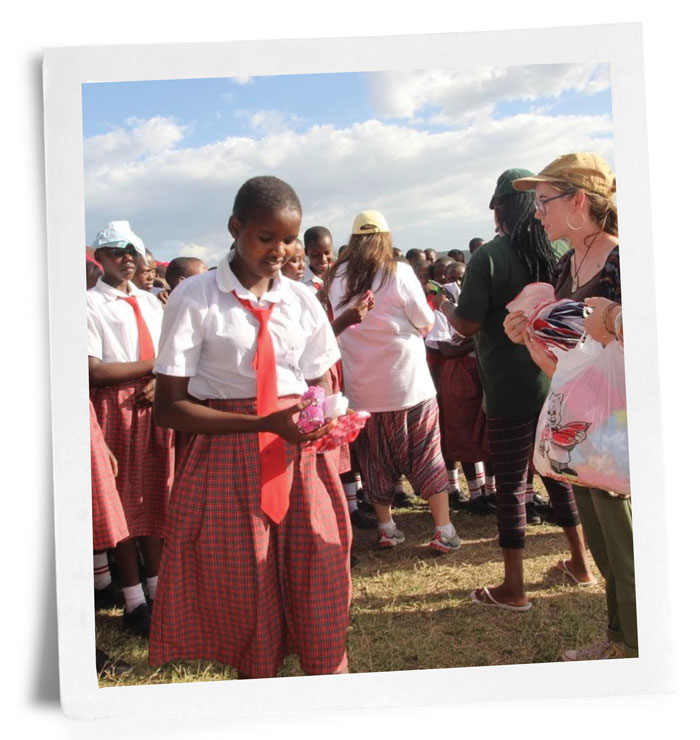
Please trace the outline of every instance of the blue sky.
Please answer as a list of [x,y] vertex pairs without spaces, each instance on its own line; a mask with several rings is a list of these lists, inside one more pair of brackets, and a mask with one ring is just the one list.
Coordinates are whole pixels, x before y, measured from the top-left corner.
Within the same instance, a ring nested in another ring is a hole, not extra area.
[[473,236],[491,237],[494,228],[487,204],[500,171],[515,166],[538,170],[554,157],[569,151],[596,151],[614,164],[610,85],[608,66],[587,64],[361,73],[292,75],[237,79],[227,78],[83,84],[83,116],[85,155],[86,231],[87,243],[108,220],[127,219],[159,259],[167,260],[180,254],[194,254],[213,264],[231,244],[225,227],[235,192],[246,178],[260,174],[275,174],[293,184],[304,206],[303,229],[320,223],[331,229],[337,247],[345,241],[355,212],[373,207],[386,213],[398,247],[462,248]]

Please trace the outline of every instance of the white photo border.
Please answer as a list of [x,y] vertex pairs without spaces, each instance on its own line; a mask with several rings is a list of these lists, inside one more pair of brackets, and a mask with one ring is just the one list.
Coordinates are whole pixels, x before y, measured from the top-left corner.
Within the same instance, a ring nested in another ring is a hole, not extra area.
[[[337,39],[254,41],[45,49],[44,82],[47,212],[58,621],[61,699],[65,713],[77,718],[178,716],[252,715],[317,710],[461,703],[480,700],[541,698],[544,685],[550,698],[658,693],[672,690],[671,620],[668,608],[666,522],[653,501],[663,493],[662,438],[652,246],[641,23],[597,26]],[[636,581],[640,652],[639,659],[565,664],[558,663],[242,681],[98,688],[95,672],[94,613],[92,593],[89,434],[87,403],[87,379],[84,284],[85,207],[83,173],[82,84],[86,82],[223,77],[314,73],[589,62],[606,62],[610,64],[625,317],[626,363],[630,455],[635,516]]]

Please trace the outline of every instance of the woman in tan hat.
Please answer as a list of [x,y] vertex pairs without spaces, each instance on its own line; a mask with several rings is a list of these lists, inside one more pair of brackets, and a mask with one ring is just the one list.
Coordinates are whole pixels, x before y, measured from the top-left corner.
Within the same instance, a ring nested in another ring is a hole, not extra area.
[[[557,262],[552,246],[534,215],[535,210],[533,194],[516,192],[512,186],[514,180],[532,175],[528,170],[513,168],[500,174],[490,204],[499,235],[479,249],[470,261],[458,305],[443,301],[439,306],[452,326],[463,336],[475,338],[479,374],[482,382],[491,461],[496,477],[497,524],[504,565],[503,583],[493,586],[484,586],[472,592],[470,598],[475,604],[518,612],[528,611],[532,606],[525,591],[523,567],[526,523],[526,493],[528,469],[533,450],[538,416],[549,390],[549,379],[533,361],[525,347],[514,345],[504,333],[503,321],[507,313],[506,305],[530,282],[552,282]],[[572,556],[562,564],[582,583],[595,582],[587,562],[582,530],[570,485],[546,478],[542,480],[547,489],[557,524],[562,527]]]
[[[572,247],[560,260],[555,290],[557,298],[569,298],[580,301],[600,297],[617,304],[621,304],[617,211],[614,199],[616,180],[607,163],[598,155],[576,153],[558,157],[537,175],[516,180],[513,185],[516,190],[534,190],[538,218],[550,239],[567,239]],[[577,506],[591,552],[598,567],[605,578],[608,613],[608,639],[592,647],[564,651],[564,661],[638,656],[631,503],[629,499],[600,490],[573,486]],[[504,328],[512,341],[526,345],[534,361],[551,377],[557,362],[530,340],[524,330],[527,320],[522,312],[513,312],[505,319]]]

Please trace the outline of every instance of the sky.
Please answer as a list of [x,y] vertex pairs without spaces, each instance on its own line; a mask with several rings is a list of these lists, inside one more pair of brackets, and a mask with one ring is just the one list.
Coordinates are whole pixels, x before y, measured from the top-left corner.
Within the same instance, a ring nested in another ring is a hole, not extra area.
[[331,229],[336,249],[347,241],[354,216],[363,209],[382,210],[393,233],[395,244],[405,253],[410,247],[466,250],[471,237],[492,238],[495,227],[488,206],[499,173],[511,167],[523,167],[536,172],[561,153],[589,151],[602,155],[614,169],[612,106],[608,64],[551,64],[499,67],[203,79],[83,83],[83,125],[87,243],[110,220],[127,220],[159,261],[182,255],[198,256],[213,266],[232,243],[226,227],[237,188],[251,176],[273,174],[289,182],[297,191],[303,207],[302,230],[319,224]]

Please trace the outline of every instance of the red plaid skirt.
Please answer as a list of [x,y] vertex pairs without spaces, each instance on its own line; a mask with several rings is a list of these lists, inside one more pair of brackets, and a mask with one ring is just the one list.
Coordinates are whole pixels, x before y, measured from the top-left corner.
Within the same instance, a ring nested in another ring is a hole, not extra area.
[[[349,561],[351,529],[344,493],[337,473],[337,451],[317,455],[309,446],[285,444],[288,468],[292,480],[289,511],[279,526],[272,523],[260,510],[260,463],[257,434],[242,433],[225,435],[196,435],[191,442],[177,476],[169,506],[164,548],[150,634],[149,659],[152,666],[178,659],[212,660],[233,666],[250,677],[275,677],[286,654],[298,653],[303,671],[309,674],[328,674],[347,667],[346,642],[351,592]],[[255,413],[255,399],[210,401],[212,408],[241,413]]]
[[93,536],[93,550],[97,552],[115,547],[117,543],[130,537],[122,505],[117,490],[113,473],[103,435],[97,419],[93,405],[90,400],[90,441],[91,463]]
[[[326,380],[328,381],[332,394],[339,393],[342,389],[342,369],[341,362],[339,361],[329,369],[326,374]],[[345,444],[338,447],[338,472],[342,474],[351,470],[352,468],[349,445]]]
[[91,395],[97,418],[107,444],[118,460],[119,472],[116,483],[131,537],[150,536],[163,536],[166,510],[174,471],[174,456],[173,431],[155,426],[152,416],[152,408],[137,408],[133,402],[133,396],[147,383],[148,377],[108,387],[91,388]]
[[482,400],[483,394],[475,358],[465,355],[455,358],[447,359],[443,362],[437,383],[438,401],[440,407],[443,453],[448,460],[468,463],[489,460],[486,418],[482,408]]
[[370,501],[389,506],[393,500],[394,483],[406,474],[415,492],[425,499],[447,489],[448,481],[445,464],[441,451],[438,404],[434,397],[412,408],[396,411],[372,413],[356,441],[355,450],[364,486],[368,489]]

